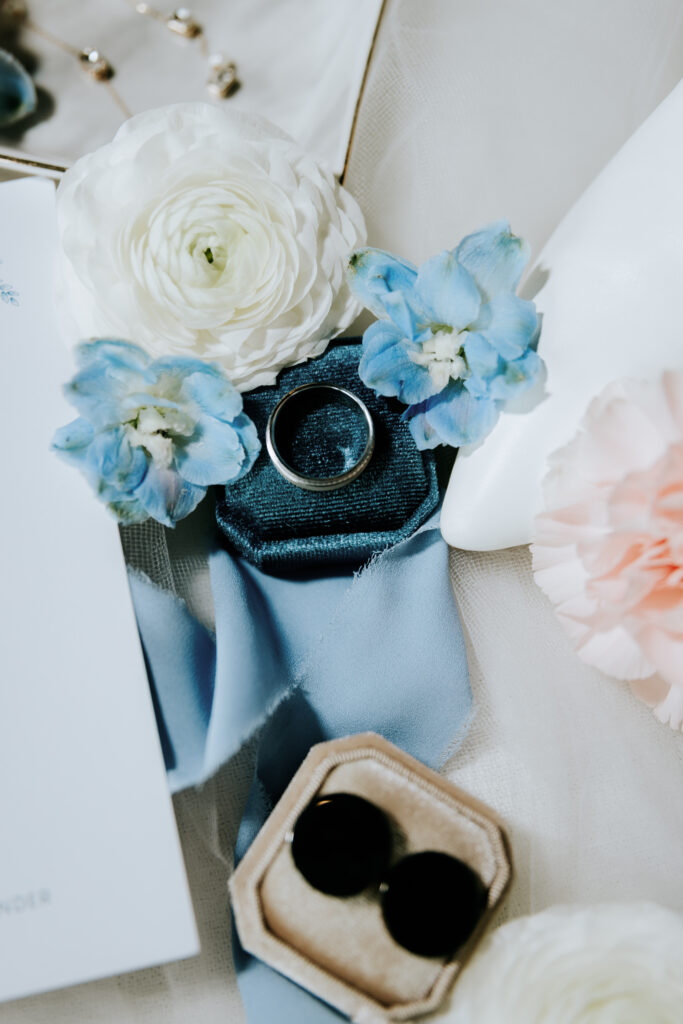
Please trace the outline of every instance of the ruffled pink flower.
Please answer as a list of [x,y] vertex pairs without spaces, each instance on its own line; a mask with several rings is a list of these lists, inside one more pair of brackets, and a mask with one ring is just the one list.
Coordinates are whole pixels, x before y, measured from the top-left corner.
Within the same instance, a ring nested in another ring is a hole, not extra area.
[[683,729],[683,372],[666,372],[658,382],[619,381],[609,385],[589,407],[575,438],[551,456],[544,486],[545,511],[536,518],[532,549],[535,580],[555,605],[556,614],[575,643],[580,658],[612,676],[631,681],[636,694],[654,707],[658,718],[676,728]]

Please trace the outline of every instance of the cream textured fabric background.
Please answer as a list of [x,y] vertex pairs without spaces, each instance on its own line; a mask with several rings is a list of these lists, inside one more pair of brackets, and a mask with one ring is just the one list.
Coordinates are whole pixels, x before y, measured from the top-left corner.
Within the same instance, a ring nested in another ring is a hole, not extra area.
[[[564,2],[477,0],[426,0],[418,6],[408,0],[390,0],[369,79],[346,181],[367,215],[370,242],[419,262],[488,221],[507,216],[537,254],[560,219],[610,157],[678,81],[683,71],[683,9],[670,0],[644,4],[614,0]],[[607,679],[577,660],[546,599],[534,584],[526,548],[486,554],[451,552],[451,576],[466,636],[477,713],[467,738],[446,767],[449,778],[493,806],[509,825],[517,876],[502,916],[513,916],[564,901],[646,898],[683,910],[683,889],[679,869],[683,835],[683,737],[660,725],[625,685]]]
[[451,576],[465,630],[473,691],[478,710],[469,734],[446,768],[450,779],[493,806],[508,824],[517,874],[502,917],[515,916],[561,902],[650,899],[683,912],[683,884],[679,876],[683,841],[683,736],[661,725],[625,686],[580,663],[555,619],[550,604],[532,581],[529,551],[519,548],[497,553],[451,553]]
[[[346,183],[366,211],[371,241],[418,261],[455,242],[467,231],[502,215],[538,250],[560,218],[602,165],[679,78],[683,67],[683,11],[676,0],[517,0],[388,0],[358,126]],[[683,843],[683,737],[660,726],[624,687],[583,666],[573,654],[544,597],[533,583],[526,549],[488,554],[452,553],[451,572],[468,645],[477,712],[470,733],[448,763],[448,777],[495,807],[509,824],[518,875],[504,912],[512,916],[559,901],[652,898],[683,911],[680,853]],[[243,1024],[231,969],[226,883],[240,806],[248,784],[249,750],[200,791],[182,794],[175,800],[204,951],[200,959],[0,1006],[1,1024]],[[212,618],[200,553],[191,521],[166,538],[156,526],[145,527],[125,540],[130,557],[185,596],[205,622]]]

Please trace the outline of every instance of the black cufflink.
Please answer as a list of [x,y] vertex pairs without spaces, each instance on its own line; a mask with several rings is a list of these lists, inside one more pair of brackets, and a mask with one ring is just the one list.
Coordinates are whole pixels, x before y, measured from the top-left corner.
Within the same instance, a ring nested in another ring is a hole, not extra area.
[[292,838],[292,854],[296,867],[311,886],[328,895],[340,897],[354,896],[373,886],[379,891],[384,922],[392,938],[405,949],[420,956],[449,957],[469,939],[487,906],[488,890],[477,873],[464,862],[444,852],[430,850],[409,854],[390,867],[394,845],[390,820],[380,808],[361,797],[346,792],[316,797],[297,819]]

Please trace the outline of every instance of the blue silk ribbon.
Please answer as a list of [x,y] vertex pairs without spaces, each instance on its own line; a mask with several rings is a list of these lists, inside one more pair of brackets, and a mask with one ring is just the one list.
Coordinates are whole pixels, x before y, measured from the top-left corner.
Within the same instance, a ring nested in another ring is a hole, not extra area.
[[[250,736],[260,730],[256,776],[241,825],[236,854],[241,857],[311,746],[318,741],[372,729],[434,768],[439,766],[465,730],[472,710],[464,644],[448,575],[448,551],[434,518],[409,538],[374,559],[359,573],[342,570],[330,576],[272,577],[221,548],[210,554],[210,572],[216,615],[216,637],[194,620],[184,604],[138,575],[131,574],[131,586],[150,675],[171,788],[175,791],[202,782],[224,764]],[[235,964],[249,1024],[320,1024],[340,1019],[337,1013],[259,961],[245,954],[236,942]]]

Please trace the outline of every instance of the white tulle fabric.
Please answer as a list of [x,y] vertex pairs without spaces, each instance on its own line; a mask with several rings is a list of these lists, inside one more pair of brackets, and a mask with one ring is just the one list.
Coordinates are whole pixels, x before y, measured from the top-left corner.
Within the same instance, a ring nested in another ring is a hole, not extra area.
[[[369,241],[420,262],[479,225],[506,215],[537,251],[584,187],[618,147],[675,84],[683,69],[683,12],[677,0],[605,0],[601,1],[493,0],[388,0],[345,183],[360,203],[368,223]],[[547,599],[533,582],[528,550],[515,549],[491,554],[453,553],[452,578],[466,635],[477,713],[467,738],[447,764],[448,777],[497,809],[509,827],[517,875],[501,916],[511,918],[559,903],[647,899],[683,911],[680,859],[683,846],[683,738],[664,727],[622,686],[579,662]],[[184,1024],[191,1019],[207,1024],[244,1024],[231,967],[226,883],[240,803],[248,783],[249,751],[200,792],[181,794],[176,803],[204,951],[199,959],[28,1000],[1,1009],[2,1024]],[[170,534],[148,525],[127,533],[127,555],[185,597],[206,622],[212,615],[202,553],[189,521]]]
[[477,714],[467,737],[446,768],[451,779],[495,808],[509,827],[516,876],[501,916],[508,918],[561,903],[647,899],[683,912],[683,888],[676,879],[683,839],[683,808],[678,794],[683,780],[683,738],[657,721],[623,684],[582,663],[555,617],[552,606],[533,581],[529,550],[520,548],[498,553],[452,553],[452,579],[465,631]]
[[[683,72],[683,10],[672,0],[658,0],[646,9],[637,3],[606,0],[601,5],[485,0],[476,4],[435,0],[419,5],[396,0],[390,6],[372,71],[346,182],[364,210],[370,242],[419,262],[496,216],[509,216],[514,230],[529,240],[535,256],[571,205],[616,150],[675,85]],[[683,888],[677,881],[677,864],[683,844],[683,805],[677,794],[683,782],[683,738],[656,721],[625,687],[580,662],[546,598],[532,580],[530,552],[522,548],[487,554],[452,552],[452,579],[465,631],[477,713],[469,733],[447,766],[448,777],[497,809],[509,827],[517,875],[502,915],[510,918],[558,903],[648,899],[683,911]]]

